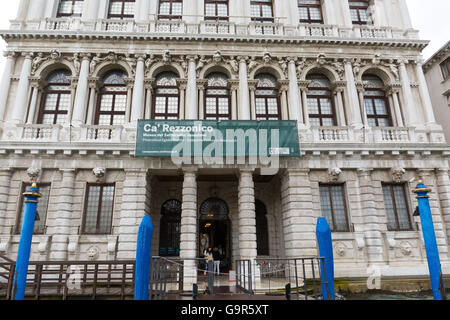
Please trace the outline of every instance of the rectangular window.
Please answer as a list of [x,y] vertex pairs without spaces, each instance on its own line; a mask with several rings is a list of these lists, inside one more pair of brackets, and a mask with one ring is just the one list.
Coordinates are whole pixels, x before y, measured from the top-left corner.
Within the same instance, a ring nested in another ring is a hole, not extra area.
[[310,24],[314,23],[318,23],[322,24],[323,22],[322,12],[321,5],[321,1],[319,0],[298,0],[298,6],[300,21],[300,23],[306,23]]
[[326,218],[332,232],[349,232],[349,225],[347,211],[347,207],[345,197],[344,185],[321,184],[319,187],[320,189],[320,196],[321,210],[324,217]]
[[114,184],[88,184],[86,190],[84,214],[82,233],[85,234],[110,234],[111,232],[112,221],[114,204],[115,186]]
[[369,1],[367,0],[349,0],[350,13],[352,21],[353,24],[364,25],[368,24],[369,20]]
[[441,68],[443,74],[444,80],[448,79],[450,76],[450,57],[440,64]]
[[180,20],[182,19],[183,7],[183,1],[181,0],[160,0],[159,3],[158,19],[161,20]]
[[134,18],[135,10],[135,0],[110,0],[109,5],[108,15],[108,19],[132,19]]
[[71,16],[76,17],[80,17],[82,14],[84,0],[61,0],[59,4],[58,10],[57,17],[69,17]]
[[205,0],[205,21],[228,21],[228,0]]
[[387,225],[389,231],[408,231],[413,230],[412,227],[406,191],[406,184],[382,184],[385,207],[387,216]]
[[[50,184],[39,184],[39,191],[43,196],[38,200],[37,213],[37,217],[40,219],[34,222],[34,234],[44,234],[46,230],[46,222],[48,206],[50,190],[51,189]],[[21,233],[22,225],[24,217],[25,203],[24,204],[25,199],[23,193],[27,191],[32,185],[28,183],[23,183],[21,192],[20,209],[19,214],[16,225],[15,231],[16,235]]]

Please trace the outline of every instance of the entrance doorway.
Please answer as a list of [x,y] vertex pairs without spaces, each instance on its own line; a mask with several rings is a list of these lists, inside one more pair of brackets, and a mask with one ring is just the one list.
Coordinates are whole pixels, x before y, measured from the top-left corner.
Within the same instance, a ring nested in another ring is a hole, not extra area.
[[200,207],[199,230],[199,254],[202,258],[204,255],[204,251],[209,247],[213,248],[218,247],[221,257],[220,272],[225,273],[229,271],[231,267],[231,222],[228,217],[229,211],[226,202],[218,198],[210,198],[203,203]]

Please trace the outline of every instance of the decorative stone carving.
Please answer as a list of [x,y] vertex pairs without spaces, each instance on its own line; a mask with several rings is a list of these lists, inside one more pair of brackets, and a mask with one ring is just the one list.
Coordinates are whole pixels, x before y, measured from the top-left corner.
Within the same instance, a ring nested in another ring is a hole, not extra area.
[[88,248],[87,253],[88,259],[92,261],[95,260],[97,260],[99,256],[99,248],[96,246],[92,246]]
[[108,244],[107,248],[108,254],[113,255],[116,253],[117,244],[118,236],[114,235],[109,235],[108,238]]
[[162,55],[162,61],[164,64],[168,64],[172,61],[172,57],[169,50],[164,50],[163,54]]
[[251,57],[249,62],[248,65],[248,73],[250,73],[257,67],[259,63],[257,62],[255,57]]
[[131,70],[132,70],[132,74],[135,75],[136,71],[137,59],[136,57],[132,57],[130,54],[126,54],[125,57],[121,56],[120,55],[119,60],[125,61],[129,65]]
[[239,64],[237,60],[233,58],[227,61],[227,62],[235,73],[238,73],[239,71]]
[[98,167],[93,169],[93,173],[95,176],[98,182],[104,181],[105,176],[106,172],[106,168],[102,167]]
[[41,255],[44,255],[48,253],[49,247],[51,240],[52,236],[40,236],[40,241],[38,246],[38,250]]
[[213,62],[217,64],[221,62],[222,62],[223,59],[220,51],[216,51],[213,56]]
[[81,68],[81,61],[79,55],[79,53],[75,53],[73,57],[73,58],[69,59],[73,62],[74,68],[75,70],[77,75],[79,75]]
[[38,179],[42,169],[34,167],[30,167],[27,171],[28,176],[29,176],[31,183],[36,183]]
[[205,56],[201,56],[197,64],[196,70],[197,72],[197,77],[199,77],[200,72],[204,67],[206,65],[211,61],[210,59],[206,59],[206,57]]
[[382,64],[381,65],[386,67],[390,69],[391,72],[394,76],[396,80],[396,81],[400,81],[400,77],[398,67],[395,63],[393,59],[389,59],[389,61],[387,62],[382,62]]
[[80,235],[77,235],[73,236],[69,236],[69,241],[67,249],[70,254],[76,254],[77,250],[78,250],[79,240]]
[[5,235],[7,236],[1,236],[0,239],[0,252],[5,253],[7,253],[10,246],[11,241],[11,236],[9,235]]
[[363,68],[366,64],[365,62],[361,62],[363,61],[359,58],[357,58],[352,61],[352,64],[354,76],[357,80],[358,79],[361,72],[362,66]]
[[365,246],[364,234],[357,233],[356,235],[355,233],[355,239],[356,245],[358,249],[358,250],[362,250]]
[[326,59],[326,55],[323,53],[319,53],[319,55],[317,57],[316,61],[318,65],[322,66],[326,64],[327,63]]
[[263,58],[262,59],[264,64],[268,64],[272,61],[272,57],[270,53],[266,51],[265,51],[263,55]]
[[381,54],[375,54],[373,59],[372,60],[372,64],[376,65],[380,65],[381,61]]
[[31,74],[33,75],[42,63],[48,59],[49,58],[45,58],[43,53],[41,52],[40,51],[34,59],[33,58],[32,65]]
[[399,248],[401,253],[405,256],[410,256],[412,252],[412,246],[409,242],[405,241],[404,241],[400,243]]
[[92,75],[94,72],[97,65],[102,61],[100,52],[99,54],[98,52],[92,59],[90,63],[90,74]]
[[396,167],[391,169],[391,173],[392,175],[393,181],[398,183],[402,181],[404,176],[406,172],[404,168],[398,167]]
[[51,59],[55,61],[59,61],[62,57],[61,53],[56,49],[53,49],[50,54],[50,59]]
[[343,80],[344,79],[345,69],[343,63],[338,61],[338,59],[335,59],[334,62],[331,63],[331,65],[336,72],[338,73],[339,79],[339,80]]
[[328,173],[330,182],[331,181],[334,182],[338,181],[340,176],[342,172],[342,170],[341,169],[336,167],[337,168],[330,168]]
[[341,242],[338,242],[335,247],[335,251],[338,256],[343,257],[344,257],[346,253],[346,249],[347,249],[345,245]]

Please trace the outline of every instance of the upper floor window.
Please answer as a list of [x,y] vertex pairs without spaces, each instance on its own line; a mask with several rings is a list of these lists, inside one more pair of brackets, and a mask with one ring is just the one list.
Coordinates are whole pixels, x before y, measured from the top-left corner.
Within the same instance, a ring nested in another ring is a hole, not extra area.
[[68,70],[58,70],[51,73],[46,79],[48,83],[43,92],[43,98],[40,107],[37,124],[62,124],[66,121],[70,107],[71,99],[71,90],[69,77],[72,75]]
[[349,232],[349,226],[347,208],[345,198],[344,185],[321,184],[319,188],[320,190],[320,196],[321,210],[323,215],[326,219],[330,227],[331,231],[338,232]]
[[411,221],[406,191],[406,184],[382,184],[383,191],[384,201],[387,217],[387,226],[389,231],[405,231],[412,230],[412,226]]
[[[48,207],[50,191],[51,187],[50,184],[39,184],[39,192],[43,195],[39,200],[37,207],[36,219],[35,220],[33,234],[44,234],[46,230],[46,222]],[[15,233],[20,235],[23,222],[25,206],[24,205],[24,198],[23,193],[27,191],[32,185],[28,183],[23,183],[22,187],[19,214],[16,224]]]
[[362,78],[364,85],[365,90],[364,97],[364,102],[369,126],[374,127],[385,127],[392,126],[392,121],[389,109],[388,101],[385,94],[383,81],[378,77],[374,75],[364,75]]
[[208,21],[214,20],[221,21],[228,21],[228,0],[205,0],[205,20]]
[[311,74],[305,78],[310,81],[308,88],[307,100],[308,110],[310,122],[312,126],[336,126],[336,115],[331,93],[330,82],[328,78],[320,74]]
[[84,0],[61,0],[59,4],[57,15],[57,17],[58,17],[81,16],[83,8],[83,4]]
[[125,75],[122,71],[116,70],[108,73],[103,77],[97,107],[95,121],[95,125],[121,125],[125,123],[125,118],[127,103],[127,90],[125,82]]
[[205,97],[205,120],[231,120],[230,103],[230,94],[228,88],[228,78],[225,74],[221,73],[212,73],[207,76],[208,82]]
[[256,87],[255,96],[256,116],[257,120],[281,120],[281,115],[279,101],[279,96],[277,86],[277,79],[273,76],[269,74],[260,74],[255,76],[255,80],[258,80],[257,89]]
[[83,218],[82,233],[85,234],[110,234],[111,230],[114,204],[115,187],[114,184],[88,184],[87,186],[85,198],[85,205]]
[[298,6],[300,21],[302,23],[323,23],[322,11],[321,6],[321,0],[298,0]]
[[135,8],[135,0],[110,0],[109,5],[108,15],[108,19],[132,19],[134,18]]
[[160,0],[159,2],[159,6],[158,19],[161,20],[181,20],[182,18],[183,6],[183,1],[181,0]]
[[367,0],[349,0],[350,12],[351,17],[353,25],[354,24],[364,25],[368,24],[369,20],[369,1]]
[[444,79],[446,79],[450,77],[450,57],[440,64]]
[[156,78],[156,84],[152,114],[152,119],[160,119],[175,120],[179,119],[179,112],[180,106],[179,91],[178,87],[177,82],[178,75],[173,72],[161,72]]

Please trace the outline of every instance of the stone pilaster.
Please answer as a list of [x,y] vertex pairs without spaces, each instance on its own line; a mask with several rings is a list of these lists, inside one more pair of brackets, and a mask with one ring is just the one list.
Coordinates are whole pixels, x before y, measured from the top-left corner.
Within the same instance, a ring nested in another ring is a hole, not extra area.
[[281,207],[283,232],[285,247],[285,256],[289,258],[310,257],[317,255],[315,228],[316,223],[312,204],[313,198],[311,190],[311,186],[308,169],[288,169],[281,175]]
[[383,251],[383,241],[382,237],[383,217],[378,215],[376,203],[374,196],[377,192],[374,186],[375,181],[372,178],[372,173],[373,169],[363,168],[357,169],[359,181],[359,188],[361,203],[361,214],[364,224],[363,228],[367,252],[368,263],[371,265],[376,264],[382,264],[384,260]]
[[58,201],[55,220],[54,218],[54,223],[51,228],[52,240],[50,258],[52,260],[67,260],[68,256],[68,244],[73,208],[73,198],[75,178],[76,173],[74,169],[60,169],[62,177],[59,187],[58,194]]
[[246,57],[238,57],[239,65],[239,103],[238,107],[239,113],[239,120],[251,120],[250,107],[249,87],[248,82],[248,71]]
[[253,178],[253,170],[241,170],[239,178],[238,203],[239,217],[239,253],[240,259],[246,260],[244,259],[254,260],[257,255],[256,223],[255,200],[255,194]]
[[7,206],[9,193],[11,180],[12,172],[10,168],[0,168],[0,234],[2,234],[6,233],[5,218],[6,220]]
[[144,87],[145,67],[144,63],[145,59],[145,56],[138,56],[137,61],[135,79],[133,91],[133,95],[131,115],[131,122],[134,123],[139,120],[143,118],[144,108]]
[[[186,168],[184,171],[184,177],[182,193],[182,207],[181,224],[180,247],[180,258],[189,259],[197,258],[197,176],[197,170],[194,168]],[[197,283],[196,263],[192,260],[186,260],[184,263],[184,280],[183,282],[184,286],[183,291],[192,291],[192,284]]]
[[125,178],[123,182],[122,197],[122,204],[120,214],[119,239],[117,257],[118,260],[124,260],[135,259],[136,255],[137,236],[140,224],[148,208],[147,201],[150,197],[147,188],[147,170],[143,169],[125,169]]
[[446,232],[447,236],[447,243],[450,243],[450,237],[449,239],[450,231],[450,185],[449,170],[450,170],[447,166],[446,168],[439,168],[436,173],[437,179],[437,190],[439,198],[442,215],[444,228]]
[[17,90],[16,93],[15,101],[11,118],[12,122],[16,123],[16,124],[24,122],[24,117],[26,112],[28,95],[29,85],[29,77],[31,73],[32,53],[23,53],[24,59],[21,72]]
[[188,64],[188,77],[186,93],[186,102],[187,106],[186,111],[186,116],[188,120],[198,120],[198,106],[197,77],[197,73],[196,69],[197,65],[196,61],[197,57],[195,56],[187,56]]
[[82,59],[81,67],[76,92],[74,103],[74,107],[72,119],[72,123],[78,126],[84,123],[85,121],[87,105],[89,82],[88,84],[90,59],[88,55],[84,55]]
[[1,80],[0,85],[0,121],[3,121],[4,119],[6,108],[7,100],[11,83],[11,77],[13,72],[16,59],[16,52],[5,52],[6,61],[5,66]]

